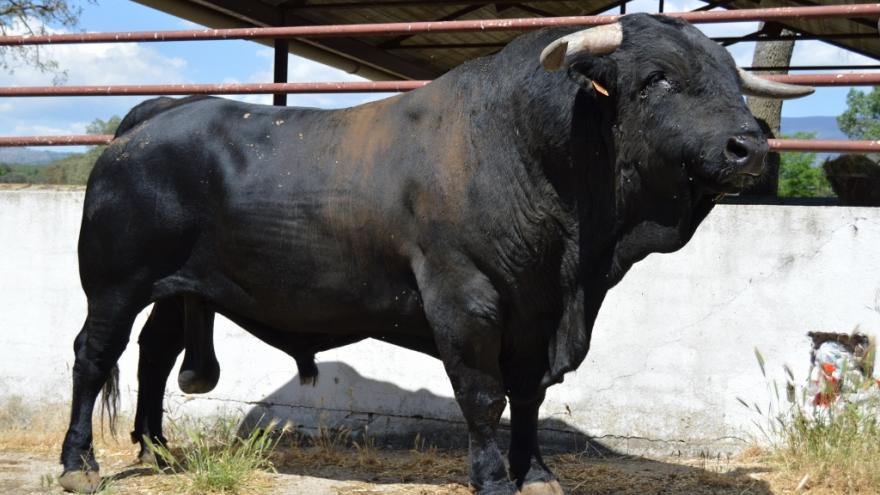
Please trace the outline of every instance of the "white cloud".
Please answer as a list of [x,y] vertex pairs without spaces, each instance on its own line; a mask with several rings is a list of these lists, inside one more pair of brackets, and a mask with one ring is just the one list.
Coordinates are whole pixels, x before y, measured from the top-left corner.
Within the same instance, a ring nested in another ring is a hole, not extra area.
[[[317,82],[362,81],[366,79],[302,57],[291,55],[288,61],[288,82]],[[297,106],[327,108],[342,108],[388,97],[392,95],[387,93],[327,94],[289,94],[287,100],[289,106]],[[273,82],[273,73],[272,66],[273,50],[266,48],[260,48],[255,53],[256,58],[267,59],[266,67],[246,77],[246,82],[257,83]],[[229,95],[228,98],[250,103],[265,104],[272,104],[272,95]],[[223,83],[237,83],[242,81],[235,78],[226,78]]]
[[[79,44],[43,46],[41,56],[58,61],[59,69],[67,73],[66,85],[99,85],[177,83],[186,82],[187,62],[182,58],[165,56],[155,49],[144,44],[132,43],[111,44]],[[105,97],[25,98],[6,98],[0,106],[0,135],[31,135],[80,134],[85,132],[86,123],[95,118],[108,118],[113,115],[122,115],[144,97]],[[31,66],[18,66],[12,72],[0,71],[0,86],[47,86],[53,84],[54,74],[40,72]]]
[[[58,62],[60,70],[66,72],[68,77],[64,84],[73,85],[145,84],[156,83],[176,83],[184,81],[184,71],[187,65],[186,61],[177,57],[168,57],[151,48],[135,43],[119,43],[117,44],[91,44],[46,46],[42,48],[43,56],[51,58]],[[32,67],[16,67],[12,74],[0,73],[0,84],[25,86],[38,85],[52,85],[53,74],[43,73]]]
[[[48,45],[40,46],[41,57],[57,61],[59,71],[66,72],[68,77],[64,84],[73,85],[144,84],[163,82],[174,83],[183,82],[183,72],[188,64],[184,59],[177,57],[167,57],[143,43],[107,43],[105,44],[82,44]],[[44,73],[28,65],[20,65],[13,68],[13,73],[0,72],[0,84],[14,84],[19,86],[34,85],[52,85],[54,75]],[[67,30],[46,27],[35,21],[30,22],[35,31],[43,30],[48,33],[54,34],[69,33]],[[10,34],[22,34],[27,32],[21,22],[16,22],[10,30]]]
[[[847,65],[876,64],[876,60],[829,44],[818,41],[802,41],[796,43],[792,59],[792,65]],[[851,71],[834,71],[837,72],[853,72]]]
[[56,135],[79,134],[84,134],[88,123],[86,122],[73,122],[64,126],[53,126],[30,123],[20,123],[15,125],[12,132],[17,135]]

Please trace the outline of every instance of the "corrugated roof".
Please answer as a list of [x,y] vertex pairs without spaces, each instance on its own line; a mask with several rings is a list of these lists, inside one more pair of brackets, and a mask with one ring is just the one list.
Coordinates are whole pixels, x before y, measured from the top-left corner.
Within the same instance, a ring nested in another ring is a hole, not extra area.
[[[471,0],[150,0],[134,0],[139,2],[210,27],[342,24],[541,17],[597,14],[619,5],[621,1],[595,0],[568,1],[548,0],[530,0],[513,3]],[[433,33],[391,37],[327,38],[292,43],[292,52],[374,79],[431,79],[467,60],[495,52],[520,33],[512,32]],[[880,38],[875,20],[836,18],[826,19],[787,20],[780,23],[801,34],[814,37],[880,60]],[[864,3],[856,1],[816,2],[808,0],[735,0],[707,2],[707,7],[722,5],[731,9]]]

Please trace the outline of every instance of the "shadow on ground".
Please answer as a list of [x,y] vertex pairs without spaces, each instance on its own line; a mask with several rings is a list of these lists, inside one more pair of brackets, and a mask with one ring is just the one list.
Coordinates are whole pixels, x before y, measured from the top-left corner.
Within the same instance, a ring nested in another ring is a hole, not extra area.
[[[467,429],[457,404],[453,398],[437,395],[426,389],[411,391],[403,389],[394,383],[362,377],[351,365],[339,362],[319,363],[319,379],[315,385],[301,385],[298,375],[260,401],[247,414],[242,424],[242,434],[270,418],[284,422],[288,421],[306,435],[317,434],[317,425],[332,431],[341,428],[349,429],[352,440],[362,439],[365,433],[380,446],[394,448],[412,448],[417,436],[422,443],[440,448],[467,448]],[[594,455],[607,456],[618,454],[559,418],[542,419],[539,428],[543,447],[549,452],[586,452]],[[506,449],[509,438],[509,423],[503,419],[499,434],[499,440]]]
[[[456,402],[451,398],[437,395],[425,389],[410,391],[388,382],[366,378],[348,365],[339,361],[319,364],[319,380],[315,386],[301,385],[298,375],[259,402],[249,411],[241,428],[241,434],[273,418],[296,425],[298,431],[314,439],[301,442],[306,448],[281,447],[278,473],[320,477],[343,481],[356,481],[388,486],[402,482],[434,485],[439,491],[415,491],[411,493],[458,493],[456,489],[450,492],[449,484],[463,488],[467,483],[467,432]],[[709,458],[688,462],[679,459],[657,460],[622,454],[595,440],[564,420],[553,418],[541,421],[539,435],[548,463],[560,478],[568,493],[613,494],[718,494],[769,495],[773,493],[766,482],[750,476],[767,470],[762,467],[734,463],[731,459]],[[336,445],[337,452],[331,452],[325,444],[315,440],[315,435],[332,436],[339,431],[346,431],[347,444]],[[509,425],[505,423],[500,428],[499,442],[505,450],[509,439]],[[370,412],[359,412],[357,405],[369,404]],[[378,448],[364,450],[364,441]],[[408,493],[395,490],[374,493]],[[424,445],[436,447],[425,451]],[[417,442],[421,449],[412,449]],[[323,432],[314,426],[321,425]]]

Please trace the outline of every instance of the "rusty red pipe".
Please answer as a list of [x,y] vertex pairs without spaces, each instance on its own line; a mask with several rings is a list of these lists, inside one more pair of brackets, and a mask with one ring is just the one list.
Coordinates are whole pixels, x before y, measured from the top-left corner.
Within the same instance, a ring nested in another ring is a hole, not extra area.
[[286,93],[361,93],[409,91],[426,85],[429,81],[357,81],[353,82],[278,83],[220,84],[182,84],[146,85],[77,86],[8,87],[0,87],[0,96],[17,96],[22,97],[45,96],[104,96],[123,95],[130,96],[163,95],[218,94],[263,94]]
[[880,85],[880,73],[842,73],[840,74],[801,74],[793,75],[789,74],[785,75],[760,75],[760,77],[784,83],[826,87],[837,86],[869,86]]
[[795,151],[818,152],[861,153],[880,153],[880,141],[859,141],[837,140],[819,140],[797,139],[769,139],[770,149],[774,151]]
[[[616,15],[600,16],[575,16],[563,17],[446,21],[335,25],[294,26],[254,28],[129,32],[82,33],[11,36],[0,36],[0,46],[51,44],[124,42],[151,42],[172,41],[277,38],[309,38],[365,36],[388,36],[409,34],[525,30],[553,26],[590,26],[614,22],[620,17]],[[880,17],[880,3],[868,4],[834,5],[727,10],[716,11],[667,13],[663,15],[682,18],[694,23],[710,23],[839,17]]]
[[[769,139],[770,149],[774,151],[800,151],[866,153],[880,153],[880,141],[815,140],[789,139]],[[85,145],[106,145],[112,141],[113,135],[70,135],[66,136],[28,136],[0,137],[0,147],[31,146],[62,146]]]
[[[356,93],[399,92],[418,89],[431,81],[357,81],[352,82],[276,83],[224,84],[190,84],[144,85],[78,86],[4,87],[0,87],[0,96],[13,97],[63,96],[112,96],[117,95],[136,96],[159,95],[222,94],[328,93]],[[880,73],[853,73],[851,74],[824,74],[770,75],[761,77],[787,83],[817,86],[869,86],[880,85]]]
[[61,135],[59,136],[12,136],[0,137],[0,147],[33,146],[64,146],[87,145],[103,145],[107,144],[113,139],[113,135]]

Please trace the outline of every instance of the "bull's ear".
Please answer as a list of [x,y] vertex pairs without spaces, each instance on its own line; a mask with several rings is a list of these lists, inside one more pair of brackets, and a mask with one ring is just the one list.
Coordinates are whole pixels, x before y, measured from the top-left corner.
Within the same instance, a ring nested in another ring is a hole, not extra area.
[[583,88],[591,91],[595,91],[606,96],[612,93],[616,93],[616,80],[617,68],[615,62],[606,58],[587,55],[580,55],[571,60],[567,70],[568,77]]

